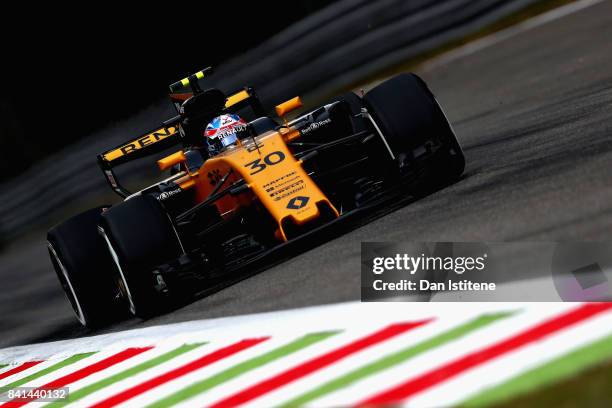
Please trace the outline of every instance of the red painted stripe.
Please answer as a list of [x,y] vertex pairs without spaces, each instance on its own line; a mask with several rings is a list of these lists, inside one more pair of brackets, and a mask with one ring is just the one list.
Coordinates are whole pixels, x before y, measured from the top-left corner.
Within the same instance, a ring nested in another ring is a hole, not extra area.
[[367,399],[357,404],[358,407],[388,405],[401,402],[418,393],[447,380],[452,377],[481,364],[533,342],[540,340],[549,335],[601,313],[612,309],[612,303],[591,303],[582,306],[544,322],[502,341],[467,355],[436,369],[427,372],[420,376],[407,381],[395,387]]
[[0,374],[0,380],[6,378],[23,371],[38,364],[42,362],[43,361],[31,361],[29,362],[25,362],[16,367],[9,370],[5,372]]
[[106,399],[92,406],[94,407],[111,407],[121,403],[165,383],[235,354],[241,351],[256,345],[268,339],[269,337],[246,339],[217,350],[175,369],[144,382]]
[[[50,382],[40,387],[41,388],[52,388],[63,387],[79,380],[130,358],[148,350],[152,349],[152,347],[144,347],[142,348],[129,348],[74,372],[66,375],[60,378]],[[32,401],[10,401],[0,406],[1,407],[9,407],[13,408],[20,407]]]
[[312,359],[263,381],[228,397],[210,406],[216,408],[223,407],[234,407],[238,405],[243,404],[280,387],[334,363],[354,353],[425,324],[431,320],[424,320],[416,322],[396,324],[387,327],[374,333]]

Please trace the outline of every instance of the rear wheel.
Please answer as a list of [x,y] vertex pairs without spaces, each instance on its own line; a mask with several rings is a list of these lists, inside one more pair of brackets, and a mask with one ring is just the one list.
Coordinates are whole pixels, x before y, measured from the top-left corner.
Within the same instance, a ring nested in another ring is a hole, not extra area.
[[93,328],[115,321],[125,316],[125,307],[118,297],[118,287],[113,279],[114,271],[114,265],[104,242],[98,233],[97,226],[104,208],[100,207],[82,213],[56,226],[49,231],[47,237],[47,246],[54,269],[79,322],[85,326]]
[[118,271],[121,290],[128,302],[130,310],[134,315],[144,318],[150,317],[163,311],[168,305],[169,297],[166,293],[167,287],[161,276],[153,273],[155,267],[178,257],[184,252],[176,231],[167,213],[156,199],[150,196],[136,196],[113,207],[104,213],[100,225],[100,232],[107,245]]
[[422,154],[428,153],[428,149],[433,149],[436,145],[440,147],[434,156],[436,158],[433,169],[436,174],[448,179],[458,178],[463,172],[465,165],[465,161],[463,153],[454,132],[441,107],[422,79],[414,74],[401,74],[386,81],[369,91],[363,99],[375,126],[382,134],[389,156],[393,155],[400,166],[411,163]]

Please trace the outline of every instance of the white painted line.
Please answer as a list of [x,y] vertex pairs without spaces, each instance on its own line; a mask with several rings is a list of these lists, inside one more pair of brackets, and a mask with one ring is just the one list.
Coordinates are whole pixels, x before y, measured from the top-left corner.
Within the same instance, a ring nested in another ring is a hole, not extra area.
[[[80,400],[75,402],[75,406],[83,407],[90,406],[107,398],[112,395],[115,395],[128,389],[135,385],[151,379],[162,373],[168,372],[178,367],[193,361],[208,353],[214,351],[215,349],[229,345],[232,342],[230,341],[224,343],[220,342],[216,344],[207,344],[201,347],[196,348],[174,358],[148,370],[139,373],[135,375],[122,380],[114,384],[108,388],[103,388],[95,392]],[[99,379],[108,377],[108,375],[102,375]],[[86,384],[80,384],[79,388],[83,388]]]
[[[99,351],[111,345],[115,348],[147,346],[162,341],[182,341],[186,343],[220,340],[258,335],[277,335],[289,332],[306,334],[315,331],[320,331],[356,328],[372,325],[381,325],[387,323],[434,316],[461,314],[475,309],[483,313],[491,311],[512,310],[523,307],[521,303],[501,302],[481,304],[459,303],[452,305],[445,303],[428,303],[424,309],[423,303],[371,303],[350,302],[281,311],[178,323],[131,330],[83,338],[0,349],[0,363],[12,363],[40,359],[46,359],[52,356],[68,356],[84,352]],[[549,307],[554,309],[556,304],[552,303]],[[542,307],[546,308],[545,303],[541,303]]]
[[39,387],[51,381],[76,371],[105,359],[118,352],[116,350],[110,349],[102,352],[96,353],[88,357],[63,367],[50,373],[35,379],[23,385],[25,386],[34,387]]
[[[105,379],[160,356],[181,346],[182,342],[171,341],[158,344],[152,349],[109,367],[109,368],[95,373],[71,384],[70,391],[75,392],[99,381]],[[115,391],[117,386],[121,386],[121,382],[117,382],[109,387],[102,390],[103,395],[105,389],[107,394],[111,390]],[[87,406],[81,402],[86,401],[91,397],[87,397],[72,404],[68,406]],[[206,351],[206,345],[203,345],[189,352],[194,353],[198,350]],[[177,361],[176,358],[168,361]]]
[[[213,376],[229,368],[282,346],[302,336],[285,335],[272,338],[257,345],[218,362],[212,365],[204,367],[186,375],[169,382],[146,393],[128,401],[123,406],[130,406],[143,407],[172,394],[194,383]],[[213,389],[216,396],[218,396],[218,387]],[[247,385],[242,380],[240,386]],[[270,366],[266,364],[264,367]]]
[[[320,385],[339,377],[382,357],[390,355],[400,350],[417,344],[461,325],[483,314],[477,312],[449,318],[441,317],[428,324],[415,329],[395,338],[364,350],[334,364],[291,383],[254,401],[250,404],[246,404],[244,408],[253,407],[278,406],[296,396],[313,389]],[[330,406],[346,406],[346,404],[335,404]]]
[[[12,375],[4,379],[0,380],[0,387],[3,387],[15,381],[21,380],[21,379],[33,374],[39,371],[57,363],[63,359],[52,359],[54,360],[45,361],[18,373]],[[12,369],[16,367],[15,365],[11,365],[6,368]]]
[[[35,355],[54,359],[27,370],[21,377],[58,362],[64,357],[86,351],[99,351],[93,355],[23,385],[39,386],[90,365],[128,347],[156,346],[151,349],[72,383],[69,388],[74,392],[186,344],[208,343],[104,388],[74,403],[73,406],[88,406],[196,360],[213,351],[247,338],[271,337],[261,343],[162,384],[122,403],[122,407],[145,406],[177,392],[186,387],[311,333],[334,330],[339,333],[254,369],[181,403],[183,407],[209,405],[324,354],[339,348],[394,323],[402,323],[433,318],[431,322],[362,349],[280,386],[246,403],[245,407],[276,406],[378,359],[431,338],[485,314],[516,311],[515,315],[503,318],[377,373],[373,373],[357,382],[312,402],[309,406],[343,406],[361,401],[372,395],[446,364],[469,353],[498,342],[543,321],[581,306],[574,303],[348,303],[285,311],[175,324],[43,345],[33,345],[30,351],[25,347],[0,350],[7,362],[14,362],[13,357],[27,358]],[[449,401],[458,402],[488,385],[498,384],[538,364],[603,336],[612,334],[612,309],[601,315],[545,339],[498,357],[435,386],[443,391],[425,390],[414,398],[423,398],[423,405],[445,405]],[[67,348],[73,341],[78,347]],[[8,384],[18,377],[11,377]]]
[[561,309],[538,308],[537,305],[528,307],[523,313],[501,320],[459,339],[455,340],[396,365],[386,370],[371,376],[329,395],[323,397],[309,404],[314,407],[347,406],[352,406],[372,395],[374,390],[380,390],[389,389],[399,384],[437,368],[455,359],[488,346],[547,319],[577,306],[570,304],[557,304]]
[[612,327],[612,313],[606,313],[556,333],[537,342],[502,356],[492,361],[472,369],[422,393],[415,396],[407,405],[417,407],[430,407],[453,406],[488,388],[502,383],[512,378],[564,355],[610,335],[610,327]]
[[446,65],[454,61],[495,45],[507,40],[517,35],[543,25],[603,2],[605,0],[580,0],[533,17],[523,22],[469,43],[439,56],[423,64],[422,71],[429,70],[442,65]]
[[[239,389],[244,389],[281,373],[292,367],[294,367],[312,359],[315,357],[337,349],[347,344],[383,328],[386,324],[365,328],[355,328],[332,337],[325,341],[269,364],[247,373],[240,377],[226,383],[218,387],[210,394],[203,397],[207,399],[203,406],[209,406],[233,394]],[[258,403],[260,399],[255,399],[254,403],[259,406],[276,406]],[[315,371],[314,376],[320,371]],[[361,354],[360,351],[355,354]]]
[[[247,388],[264,380],[280,374],[290,368],[301,364],[315,357],[336,349],[351,342],[356,340],[369,333],[368,331],[362,331],[352,330],[352,331],[334,336],[324,341],[279,360],[261,367],[225,383],[215,388],[208,393],[200,394],[195,398],[184,402],[181,406],[185,407],[194,406],[209,406],[216,402],[224,399],[233,394],[238,390]],[[262,398],[254,400],[252,404],[245,404],[245,408],[253,404],[258,406],[275,406],[259,402]],[[416,333],[420,329],[413,329],[402,335],[398,336],[406,340],[408,333]],[[372,346],[371,348],[383,347],[392,340],[382,341],[378,346]],[[356,353],[352,356],[363,356],[370,348],[366,349]],[[318,378],[319,373],[323,370],[318,370],[310,374],[306,378],[313,376]],[[285,388],[301,381],[299,380],[280,388],[285,390]],[[274,394],[279,391],[275,391],[265,395],[268,396]],[[382,328],[382,326],[375,329],[377,330]]]

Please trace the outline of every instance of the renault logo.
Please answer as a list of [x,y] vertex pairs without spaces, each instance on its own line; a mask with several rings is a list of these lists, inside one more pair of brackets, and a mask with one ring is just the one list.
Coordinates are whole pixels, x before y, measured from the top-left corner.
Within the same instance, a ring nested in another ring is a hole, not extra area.
[[300,209],[307,205],[309,201],[309,197],[302,196],[298,196],[293,198],[288,203],[286,208],[291,209]]

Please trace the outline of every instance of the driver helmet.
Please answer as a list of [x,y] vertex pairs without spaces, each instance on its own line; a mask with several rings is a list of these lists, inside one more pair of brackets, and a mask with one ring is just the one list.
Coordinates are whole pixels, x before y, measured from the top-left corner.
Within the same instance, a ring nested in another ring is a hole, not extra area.
[[227,147],[238,143],[238,140],[244,138],[247,132],[247,125],[246,121],[235,114],[224,114],[215,118],[207,125],[204,133],[209,153],[212,157],[217,154]]

